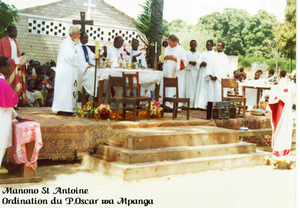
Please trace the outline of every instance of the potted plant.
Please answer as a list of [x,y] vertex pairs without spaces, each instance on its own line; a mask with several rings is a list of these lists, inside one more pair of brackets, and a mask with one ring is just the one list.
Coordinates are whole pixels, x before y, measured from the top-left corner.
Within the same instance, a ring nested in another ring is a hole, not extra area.
[[[158,101],[153,100],[151,103],[150,110],[151,114],[151,118],[157,118],[161,117],[161,112],[163,109],[161,106],[160,102]],[[148,107],[148,103],[145,107],[147,109]]]
[[91,118],[92,116],[93,110],[92,106],[93,108],[93,101],[85,103],[85,105],[77,106],[75,115],[77,116],[75,117],[87,117]]
[[98,119],[106,120],[110,118],[111,108],[111,106],[107,104],[103,103],[101,103],[101,105],[96,108],[95,111],[95,117]]

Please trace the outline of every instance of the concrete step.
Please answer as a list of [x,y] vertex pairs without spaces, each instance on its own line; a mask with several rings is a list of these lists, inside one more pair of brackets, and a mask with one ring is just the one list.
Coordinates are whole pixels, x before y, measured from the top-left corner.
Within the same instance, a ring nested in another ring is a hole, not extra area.
[[170,159],[171,160],[177,160],[191,158],[206,157],[226,155],[235,154],[240,154],[247,153],[256,152],[256,145],[254,144],[243,142],[238,143],[220,144],[215,145],[195,146],[188,146],[159,148],[144,150],[131,150],[118,147],[114,147],[105,145],[100,145],[98,146],[94,156],[105,161],[110,162],[122,162],[131,164],[136,163],[162,161]]
[[264,160],[265,152],[256,152],[252,153],[231,155],[197,158],[186,159],[155,162],[152,162],[129,164],[122,162],[107,162],[99,159],[90,155],[85,155],[82,161],[82,165],[86,167],[91,169],[98,170],[103,174],[112,176],[120,178],[126,181],[136,180],[174,175],[200,172],[209,170],[213,170],[228,169],[246,167],[260,165],[264,165]]
[[192,146],[211,145],[215,144],[238,143],[239,139],[239,132],[234,130],[210,126],[178,126],[176,127],[167,127],[145,128],[128,128],[124,130],[114,130],[113,135],[109,139],[113,140],[115,138],[121,138],[127,142],[125,146],[129,149],[138,150],[150,148],[150,149],[154,148],[167,147]]

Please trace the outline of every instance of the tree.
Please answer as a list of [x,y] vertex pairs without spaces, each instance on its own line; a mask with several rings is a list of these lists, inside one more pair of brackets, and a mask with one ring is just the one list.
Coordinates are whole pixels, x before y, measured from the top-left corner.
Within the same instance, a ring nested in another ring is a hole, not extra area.
[[245,23],[245,26],[242,32],[242,34],[244,41],[244,45],[246,49],[245,52],[248,53],[254,53],[263,55],[268,58],[270,58],[269,53],[266,53],[268,50],[267,40],[274,40],[275,36],[274,34],[273,23],[277,21],[276,16],[272,14],[268,13],[264,10],[259,10],[258,13],[248,18],[250,19]]
[[226,45],[224,52],[229,55],[239,55],[237,54],[245,55],[248,53],[252,53],[261,54],[266,56],[269,54],[265,53],[267,49],[265,40],[268,39],[274,40],[274,35],[273,22],[277,21],[275,16],[269,13],[264,10],[259,10],[259,12],[253,16],[242,9],[229,8],[225,8],[222,12],[214,12],[210,14],[206,15],[202,17],[198,20],[198,26],[202,25],[203,28],[209,31],[213,31],[213,36],[217,38],[217,41],[223,41]]
[[217,38],[217,41],[223,41],[226,45],[224,52],[229,55],[236,55],[240,54],[245,55],[244,45],[244,41],[241,33],[245,25],[245,21],[247,21],[250,15],[246,11],[242,9],[239,10],[234,8],[227,8],[220,12],[214,12],[211,14],[206,15],[202,17],[198,20],[198,26],[201,27],[201,26],[205,29],[212,32],[214,37]]
[[[153,2],[151,14],[151,21],[149,31],[149,46],[148,44],[149,52],[149,61],[152,68],[154,65],[155,60],[154,58],[155,56],[161,53],[162,32],[163,12],[164,0],[154,0]],[[155,43],[157,43],[157,54],[155,54]]]
[[287,0],[287,5],[285,9],[285,22],[281,24],[278,25],[275,30],[276,36],[278,40],[279,44],[283,51],[288,52],[290,52],[291,66],[291,71],[293,70],[292,67],[292,60],[294,56],[295,58],[296,48],[296,0]]
[[211,39],[214,41],[218,40],[216,39],[218,38],[214,37],[213,32],[204,29],[203,25],[197,25],[189,24],[185,21],[181,19],[175,19],[169,23],[169,32],[170,34],[174,34],[179,38],[179,42],[182,47],[186,50],[190,49],[190,41],[192,40],[196,40],[198,45],[197,50],[201,51],[205,51],[206,49],[205,45],[207,40]]
[[282,51],[279,45],[276,41],[266,40],[267,45],[268,49],[268,52],[273,55],[276,61],[276,71],[278,71],[278,58],[279,60],[281,53],[282,55]]
[[156,0],[146,0],[144,5],[142,5],[138,4],[143,8],[143,11],[140,15],[139,13],[137,20],[141,23],[133,22],[133,23],[136,28],[141,34],[139,34],[139,37],[145,45],[149,45],[149,33],[151,21],[151,15],[153,3]]
[[162,26],[162,32],[163,36],[168,37],[170,36],[168,23],[167,20],[163,19]]
[[6,28],[10,25],[14,25],[15,22],[18,22],[18,16],[16,7],[14,5],[10,5],[5,3],[1,1],[0,2],[0,38],[1,38],[7,35]]

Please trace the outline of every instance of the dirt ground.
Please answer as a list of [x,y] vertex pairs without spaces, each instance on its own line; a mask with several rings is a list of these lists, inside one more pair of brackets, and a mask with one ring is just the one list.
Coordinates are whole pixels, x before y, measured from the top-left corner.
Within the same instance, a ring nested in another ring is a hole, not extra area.
[[[80,163],[66,164],[57,164],[48,165],[40,165],[37,171],[36,175],[44,178],[43,182],[22,184],[0,185],[0,192],[1,206],[22,208],[27,207],[120,207],[145,207],[146,204],[132,204],[135,203],[149,203],[146,207],[171,208],[195,208],[199,207],[210,208],[274,208],[291,208],[296,206],[296,170],[279,169],[275,170],[270,166],[260,166],[225,170],[209,171],[193,174],[178,175],[127,182],[101,174],[97,171],[85,169]],[[15,197],[22,199],[46,199],[48,204],[40,205],[26,205],[4,204],[9,200]],[[27,194],[3,193],[6,187],[12,187],[12,189],[36,189],[37,194]],[[65,189],[87,189],[88,193],[76,194],[54,194],[59,187]],[[61,199],[62,205],[51,204],[51,200],[55,197]],[[89,203],[98,203],[89,205],[81,204],[73,204],[79,201]],[[295,162],[295,149],[291,155],[291,159]],[[72,197],[74,201],[68,204],[68,197]],[[124,203],[118,204],[120,198],[124,198]],[[105,201],[114,204],[101,204]],[[83,201],[81,199],[91,199]],[[125,204],[125,197],[127,201]]]

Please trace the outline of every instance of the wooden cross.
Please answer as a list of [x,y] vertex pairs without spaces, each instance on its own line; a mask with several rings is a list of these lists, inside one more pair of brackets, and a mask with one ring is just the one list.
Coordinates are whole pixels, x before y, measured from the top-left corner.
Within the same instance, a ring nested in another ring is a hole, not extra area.
[[93,25],[93,20],[85,20],[85,12],[80,12],[81,20],[73,20],[73,24],[80,24],[81,26],[81,30],[79,31],[84,32],[85,32],[85,25]]

